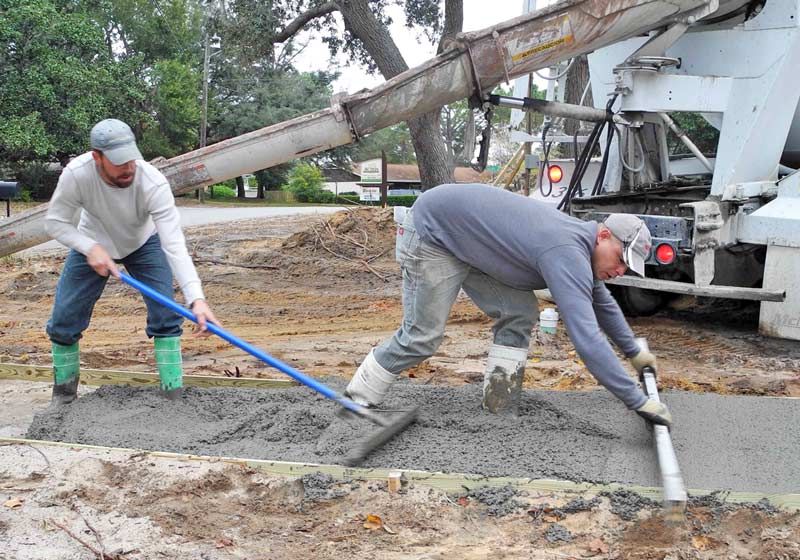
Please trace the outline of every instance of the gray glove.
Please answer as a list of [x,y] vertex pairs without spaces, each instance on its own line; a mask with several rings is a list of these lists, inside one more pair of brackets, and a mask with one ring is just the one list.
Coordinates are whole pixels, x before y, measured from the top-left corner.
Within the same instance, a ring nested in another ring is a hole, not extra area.
[[657,401],[648,399],[645,404],[638,408],[635,412],[648,421],[657,424],[671,427],[672,423],[672,417],[666,405]]

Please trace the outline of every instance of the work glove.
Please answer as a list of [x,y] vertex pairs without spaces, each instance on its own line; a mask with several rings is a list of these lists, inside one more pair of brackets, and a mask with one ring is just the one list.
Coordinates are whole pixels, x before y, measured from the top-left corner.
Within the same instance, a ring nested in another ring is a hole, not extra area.
[[672,422],[672,418],[668,408],[665,404],[658,402],[654,400],[648,399],[645,404],[634,411],[646,420],[653,423],[666,426],[671,428]]
[[631,363],[641,377],[644,368],[649,366],[655,370],[657,370],[657,362],[656,357],[648,350],[644,349],[629,359]]

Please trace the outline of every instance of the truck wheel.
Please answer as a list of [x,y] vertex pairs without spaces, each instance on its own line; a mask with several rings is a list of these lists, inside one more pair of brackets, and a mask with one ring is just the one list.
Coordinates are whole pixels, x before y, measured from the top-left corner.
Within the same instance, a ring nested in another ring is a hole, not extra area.
[[637,316],[646,316],[654,314],[663,307],[667,300],[666,295],[662,292],[634,287],[616,286],[609,286],[613,295],[623,311],[626,315]]

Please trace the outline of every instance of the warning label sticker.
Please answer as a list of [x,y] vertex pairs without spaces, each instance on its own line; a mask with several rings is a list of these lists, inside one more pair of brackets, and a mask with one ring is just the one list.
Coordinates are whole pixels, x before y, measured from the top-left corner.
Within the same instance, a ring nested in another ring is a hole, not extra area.
[[544,51],[550,50],[561,45],[572,43],[574,39],[568,15],[564,14],[544,23],[543,27],[535,32],[532,37],[527,38],[523,41],[518,41],[518,44],[514,50],[509,48],[509,53],[513,63],[518,63],[528,58]]

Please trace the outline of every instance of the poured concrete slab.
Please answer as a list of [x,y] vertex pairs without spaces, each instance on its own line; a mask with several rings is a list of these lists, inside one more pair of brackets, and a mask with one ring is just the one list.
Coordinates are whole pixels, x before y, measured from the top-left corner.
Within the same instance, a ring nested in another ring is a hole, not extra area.
[[[385,407],[395,409],[421,406],[421,420],[364,461],[363,467],[389,467],[463,473],[658,486],[660,482],[650,428],[605,391],[575,392],[527,391],[522,397],[518,414],[494,415],[480,409],[480,389],[474,386],[455,388],[423,386],[401,382],[396,385]],[[187,388],[181,400],[168,402],[154,389],[105,386],[55,413],[37,414],[28,432],[29,438],[187,453],[318,463],[335,463],[372,427],[363,421],[343,421],[334,416],[336,406],[305,388],[271,390]],[[677,420],[672,436],[687,488],[773,493],[800,493],[800,400],[667,392],[663,396]]]

